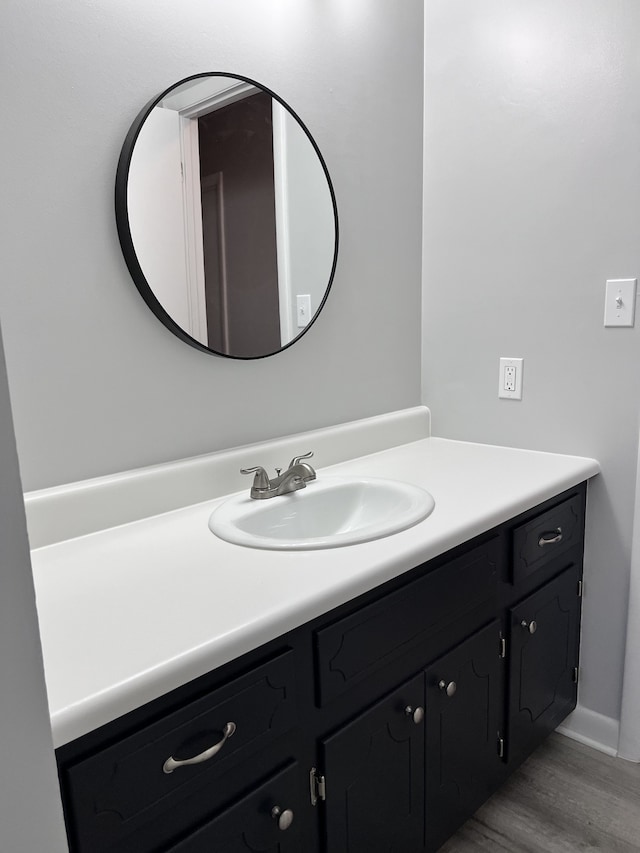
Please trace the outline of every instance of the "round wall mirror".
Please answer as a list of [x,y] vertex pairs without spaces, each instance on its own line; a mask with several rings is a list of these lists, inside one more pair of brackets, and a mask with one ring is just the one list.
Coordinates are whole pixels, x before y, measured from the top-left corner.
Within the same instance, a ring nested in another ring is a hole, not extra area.
[[236,75],[206,72],[181,80],[148,103],[133,123],[123,145],[116,176],[116,222],[124,257],[136,286],[155,315],[183,341],[203,351],[238,359],[264,358],[286,348],[307,331],[322,309],[333,279],[338,252],[338,223],[335,197],[327,167],[312,136],[296,114],[276,94],[252,80]]

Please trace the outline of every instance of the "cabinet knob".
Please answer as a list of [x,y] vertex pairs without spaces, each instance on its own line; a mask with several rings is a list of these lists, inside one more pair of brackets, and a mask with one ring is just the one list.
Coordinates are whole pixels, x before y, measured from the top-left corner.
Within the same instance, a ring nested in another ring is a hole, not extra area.
[[407,705],[405,709],[405,715],[410,716],[415,724],[420,724],[424,718],[424,709],[419,706],[414,709],[411,705]]
[[537,630],[537,623],[534,619],[529,622],[525,620],[521,620],[521,627],[528,631],[530,634],[534,634]]
[[455,693],[457,689],[457,684],[453,681],[448,683],[441,679],[438,684],[439,689],[445,692],[448,697],[452,697]]
[[291,809],[285,809],[284,811],[277,805],[272,808],[271,814],[272,818],[277,821],[278,828],[282,831],[286,831],[290,827],[293,822],[294,814]]

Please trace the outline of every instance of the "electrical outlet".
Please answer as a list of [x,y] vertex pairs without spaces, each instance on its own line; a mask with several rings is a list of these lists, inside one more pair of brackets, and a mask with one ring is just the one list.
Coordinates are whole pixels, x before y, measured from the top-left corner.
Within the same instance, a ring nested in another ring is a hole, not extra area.
[[509,391],[515,391],[516,383],[516,367],[512,365],[506,365],[504,372],[504,390]]
[[501,357],[499,371],[499,398],[522,400],[522,388],[523,358],[509,358]]

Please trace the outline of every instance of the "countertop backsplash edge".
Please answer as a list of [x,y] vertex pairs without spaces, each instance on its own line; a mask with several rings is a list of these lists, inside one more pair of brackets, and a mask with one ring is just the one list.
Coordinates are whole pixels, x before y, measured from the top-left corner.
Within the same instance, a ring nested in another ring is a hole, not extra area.
[[431,411],[424,405],[401,410],[311,431],[293,434],[262,442],[222,450],[202,455],[25,493],[25,505],[30,546],[34,549],[234,493],[250,485],[239,473],[239,468],[260,465],[267,468],[286,467],[291,457],[314,451],[314,467],[324,467],[429,437],[431,430]]

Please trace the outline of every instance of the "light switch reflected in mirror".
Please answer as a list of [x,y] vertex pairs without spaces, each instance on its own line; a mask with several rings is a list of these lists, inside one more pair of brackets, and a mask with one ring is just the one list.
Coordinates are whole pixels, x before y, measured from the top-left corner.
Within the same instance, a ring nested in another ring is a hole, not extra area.
[[312,136],[296,115],[275,93],[245,77],[214,73],[196,75],[181,81],[154,98],[135,119],[123,146],[116,177],[116,219],[121,246],[133,280],[152,311],[177,336],[198,349],[239,359],[259,358],[276,353],[304,334],[322,309],[334,276],[338,245],[338,224],[335,197],[327,167]]

